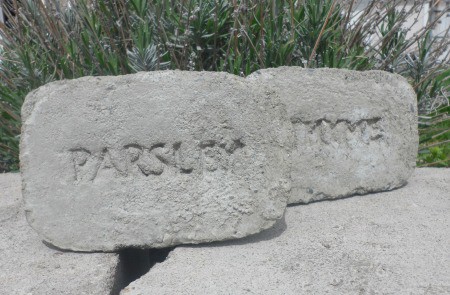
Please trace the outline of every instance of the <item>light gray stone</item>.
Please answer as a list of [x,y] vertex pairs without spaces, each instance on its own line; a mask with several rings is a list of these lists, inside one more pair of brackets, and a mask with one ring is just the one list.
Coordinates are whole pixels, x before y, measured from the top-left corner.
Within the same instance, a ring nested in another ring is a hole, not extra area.
[[334,69],[306,69],[295,67],[283,67],[274,69],[265,69],[252,74],[249,78],[262,88],[276,93],[287,107],[287,111],[295,129],[296,141],[292,154],[292,193],[289,203],[305,203],[313,201],[343,197],[358,194],[388,190],[404,185],[414,170],[418,144],[416,97],[414,91],[405,79],[401,76],[379,71],[360,72]]
[[50,248],[43,244],[37,233],[27,224],[23,210],[20,174],[0,174],[0,294],[29,295],[60,295],[65,294],[69,295],[80,294],[91,295],[95,294],[100,295],[110,294],[113,286],[119,260],[117,254],[83,253],[84,254],[63,252]]
[[48,242],[60,248],[84,251],[113,251],[127,246],[144,247],[164,247],[185,243],[197,243],[244,237],[270,227],[283,215],[290,189],[289,150],[292,145],[293,133],[284,107],[269,94],[250,88],[245,79],[224,73],[164,71],[114,77],[87,77],[75,80],[50,83],[29,94],[22,109],[23,123],[21,142],[21,168],[28,223]]
[[284,220],[263,233],[237,241],[223,242],[205,246],[181,246],[172,251],[164,262],[156,265],[147,274],[131,284],[122,291],[120,295],[134,295],[157,294],[161,295],[196,294],[256,294],[263,295],[282,294],[286,295],[311,294],[450,294],[449,268],[450,262],[450,232],[448,227],[450,223],[450,169],[417,169],[406,187],[388,192],[327,202],[318,202],[307,205],[288,207]]

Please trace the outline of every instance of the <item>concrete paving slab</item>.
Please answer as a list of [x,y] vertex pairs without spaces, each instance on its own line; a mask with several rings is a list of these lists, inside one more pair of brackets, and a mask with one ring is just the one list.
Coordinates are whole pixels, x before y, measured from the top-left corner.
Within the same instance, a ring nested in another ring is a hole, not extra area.
[[19,174],[7,173],[9,174],[0,174],[0,295],[59,295],[63,294],[78,295],[84,294],[89,295],[96,294],[101,295],[110,294],[113,287],[116,270],[119,261],[117,254],[86,253],[77,253],[63,252],[47,247],[41,240],[38,235],[27,223],[23,209],[21,191],[21,180]]
[[325,201],[289,207],[282,222],[263,233],[232,242],[223,242],[202,246],[184,246],[176,248],[164,262],[153,267],[150,272],[124,289],[120,295],[157,294],[341,294],[450,294],[450,169],[417,169],[406,186],[393,191],[332,201]]

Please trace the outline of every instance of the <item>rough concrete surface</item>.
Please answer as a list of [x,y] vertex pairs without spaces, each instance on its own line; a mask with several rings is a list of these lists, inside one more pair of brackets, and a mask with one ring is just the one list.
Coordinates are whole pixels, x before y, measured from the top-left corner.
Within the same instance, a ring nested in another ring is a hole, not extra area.
[[22,109],[21,166],[23,189],[28,221],[46,241],[60,248],[84,251],[111,251],[130,246],[159,248],[185,243],[196,243],[244,237],[270,227],[283,216],[290,188],[289,155],[293,134],[285,109],[272,95],[250,87],[245,79],[227,73],[164,71],[113,77],[87,77],[75,80],[50,83],[29,94]]
[[255,72],[248,78],[267,90],[276,94],[285,104],[295,131],[296,141],[292,156],[292,193],[289,203],[304,203],[325,199],[330,199],[365,193],[388,190],[404,185],[415,167],[418,142],[416,97],[415,93],[407,81],[399,75],[378,71],[360,72],[336,69],[305,69],[297,67],[282,67],[274,69],[267,69]]
[[120,295],[174,294],[320,294],[450,294],[450,169],[418,169],[405,187],[393,191],[332,201],[326,201],[289,207],[283,220],[267,231],[244,239],[201,246],[178,246],[163,263],[158,264],[147,274],[124,289]]
[[0,174],[0,295],[60,295],[64,294],[107,295],[112,290],[118,262],[118,254],[74,253],[63,252],[49,248],[43,243],[36,233],[27,223],[23,210],[20,174]]

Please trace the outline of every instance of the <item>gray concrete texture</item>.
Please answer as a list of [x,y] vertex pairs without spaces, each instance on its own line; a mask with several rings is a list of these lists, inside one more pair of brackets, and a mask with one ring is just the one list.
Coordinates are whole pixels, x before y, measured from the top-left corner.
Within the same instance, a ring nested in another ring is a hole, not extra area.
[[338,198],[358,194],[389,190],[404,185],[414,169],[418,143],[416,95],[409,83],[401,76],[379,71],[360,72],[336,69],[306,69],[295,67],[282,67],[274,69],[267,69],[255,72],[247,78],[256,83],[256,87],[275,93],[285,105],[294,128],[296,140],[291,159],[292,169],[292,191],[289,203],[306,203],[313,201]]
[[127,247],[166,247],[184,243],[196,243],[238,238],[259,232],[272,226],[284,213],[290,188],[289,154],[293,141],[292,125],[288,119],[285,108],[272,94],[250,87],[245,79],[225,73],[165,71],[113,77],[91,77],[50,83],[29,94],[22,109],[21,168],[24,195],[28,222],[47,242],[60,248],[81,251],[112,251]]
[[425,169],[418,169],[405,187],[388,192],[331,201],[316,202],[306,205],[288,207],[284,218],[272,228],[256,235],[239,240],[194,246],[181,246],[172,251],[166,260],[152,268],[149,273],[132,283],[122,291],[121,295],[173,294],[247,294],[269,295],[276,294],[292,295],[301,294],[450,294],[450,229],[450,169]]
[[63,252],[50,248],[43,244],[37,233],[29,226],[25,218],[21,189],[20,174],[0,174],[0,295],[60,295],[64,294],[71,295],[77,294],[92,295],[109,295],[113,287],[118,261],[118,255],[114,254],[84,253],[75,253]]

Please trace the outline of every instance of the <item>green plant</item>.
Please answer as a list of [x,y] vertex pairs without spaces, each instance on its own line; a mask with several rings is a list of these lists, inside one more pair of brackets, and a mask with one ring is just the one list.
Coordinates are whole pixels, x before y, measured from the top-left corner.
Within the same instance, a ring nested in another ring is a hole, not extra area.
[[418,51],[404,56],[402,74],[409,78],[417,94],[419,118],[419,152],[417,164],[423,166],[450,167],[450,69],[448,61],[448,53],[446,57],[441,50],[444,46],[441,44],[436,44],[439,40],[431,37],[431,33],[427,32],[423,37],[418,40]]
[[437,41],[429,35],[430,28],[447,12],[444,11],[425,27],[408,38],[408,31],[414,23],[406,28],[406,20],[423,7],[425,1],[416,1],[408,7],[406,0],[371,1],[364,10],[356,12],[357,1],[317,0],[273,0],[269,1],[239,0],[71,0],[67,7],[60,6],[58,1],[12,0],[3,2],[5,12],[10,10],[7,25],[0,25],[1,43],[0,62],[0,171],[17,170],[20,132],[20,109],[25,96],[29,91],[53,80],[70,79],[88,75],[115,75],[169,68],[185,70],[226,71],[243,77],[261,68],[296,65],[306,67],[331,67],[361,70],[378,69],[399,73],[408,78],[417,92],[420,115],[421,146],[418,164],[423,165],[449,166],[443,155],[448,155],[448,90],[449,84],[448,57],[442,54],[449,41]]
[[23,98],[26,93],[22,92],[16,93],[10,90],[6,87],[0,87],[1,104],[0,105],[0,125],[1,123],[0,132],[0,171],[19,170],[19,165],[18,161],[19,153],[20,119],[20,107],[23,101]]

